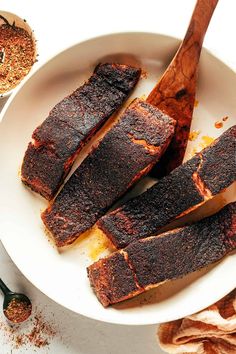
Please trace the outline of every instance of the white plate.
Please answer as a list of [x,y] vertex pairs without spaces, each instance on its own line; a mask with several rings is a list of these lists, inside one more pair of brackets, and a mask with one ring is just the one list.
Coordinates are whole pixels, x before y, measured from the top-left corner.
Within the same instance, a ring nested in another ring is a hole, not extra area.
[[[30,77],[12,97],[3,112],[3,120],[0,126],[0,160],[1,170],[0,193],[0,230],[2,242],[14,262],[27,278],[44,293],[63,306],[85,316],[108,322],[124,324],[151,324],[175,319],[197,311],[216,301],[236,286],[236,255],[231,255],[210,269],[195,273],[183,279],[166,284],[137,298],[116,306],[104,309],[95,296],[90,288],[86,273],[86,266],[92,263],[91,253],[99,255],[103,241],[97,234],[84,237],[73,247],[66,252],[59,254],[55,247],[48,241],[40,217],[40,211],[47,206],[42,198],[28,190],[21,182],[18,174],[22,159],[33,130],[47,115],[52,106],[88,78],[96,64],[101,61],[110,60],[141,66],[148,72],[148,78],[141,80],[132,97],[147,94],[168,65],[179,44],[177,39],[156,34],[132,33],[125,33],[103,36],[78,44],[64,51],[52,59]],[[190,143],[186,156],[190,155],[194,145],[199,148],[203,134],[216,137],[231,125],[235,124],[236,110],[235,95],[236,75],[220,61],[204,50],[201,59],[199,86],[197,97],[199,103],[195,110],[192,128],[202,130],[197,140]],[[210,204],[211,212],[227,202],[221,195]],[[215,129],[214,122],[227,115],[229,118],[222,129]],[[231,201],[236,194],[234,185],[224,198]],[[203,213],[209,212],[209,208],[203,208]]]

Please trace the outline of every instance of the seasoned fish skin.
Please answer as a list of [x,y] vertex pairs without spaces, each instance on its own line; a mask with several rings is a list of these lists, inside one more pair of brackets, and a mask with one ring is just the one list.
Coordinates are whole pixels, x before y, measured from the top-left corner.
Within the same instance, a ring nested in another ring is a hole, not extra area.
[[41,125],[35,129],[32,136],[32,140],[29,144],[25,154],[21,170],[21,181],[33,190],[49,200],[53,198],[71,168],[76,157],[84,145],[94,134],[99,128],[122,104],[136,84],[141,74],[141,69],[119,64],[102,64],[97,66],[93,74],[87,82],[57,104],[51,111],[49,115]]
[[135,294],[139,289],[136,284],[134,276],[132,271],[128,265],[124,257],[121,253],[115,253],[109,257],[104,263],[103,260],[97,262],[93,268],[91,272],[89,267],[88,272],[90,278],[91,284],[96,292],[96,289],[100,295],[102,303],[107,306],[111,303],[115,303],[121,299],[125,299],[128,294]]
[[[164,282],[180,278],[220,260],[228,253],[236,249],[236,202],[228,205],[215,214],[191,225],[164,233],[158,236],[154,236],[134,242],[122,250],[117,251],[109,256],[96,262],[87,268],[89,280],[94,291],[99,300],[105,307],[112,304],[131,298],[143,292],[156,287]],[[116,268],[116,260],[119,254],[126,262],[126,266]],[[113,285],[112,280],[117,277],[124,280],[119,285],[119,289]],[[125,277],[128,267],[132,273],[126,279]],[[132,290],[128,290],[130,285]],[[135,281],[136,289],[134,286]]]
[[162,179],[144,193],[137,197],[129,201],[119,208],[102,217],[97,223],[98,227],[107,235],[116,248],[123,248],[133,241],[153,235],[159,230],[173,220],[193,210],[204,203],[215,195],[229,186],[236,180],[236,124],[225,132],[208,147],[174,170],[167,176]]
[[130,186],[134,183],[143,175],[149,171],[152,166],[156,163],[168,145],[174,133],[175,121],[162,113],[162,112],[141,100],[135,99],[130,105],[123,114],[118,122],[110,129],[97,146],[82,163],[67,182],[52,204],[42,214],[42,219],[47,228],[51,233],[58,247],[62,247],[75,241],[79,235],[91,227],[108,209],[115,201],[127,191]]

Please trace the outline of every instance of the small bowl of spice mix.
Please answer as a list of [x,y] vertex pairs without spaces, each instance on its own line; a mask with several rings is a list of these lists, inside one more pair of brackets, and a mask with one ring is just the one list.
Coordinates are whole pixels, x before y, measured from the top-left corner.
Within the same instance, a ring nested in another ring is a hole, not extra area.
[[12,13],[0,11],[0,97],[8,96],[24,78],[28,74],[36,60],[36,46],[33,31],[25,20]]

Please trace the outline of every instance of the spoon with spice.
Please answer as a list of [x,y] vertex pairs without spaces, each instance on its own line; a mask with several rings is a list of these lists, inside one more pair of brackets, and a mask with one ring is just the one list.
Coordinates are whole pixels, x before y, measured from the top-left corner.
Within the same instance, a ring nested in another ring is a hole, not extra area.
[[36,44],[33,32],[27,22],[14,14],[7,12],[0,11],[0,98],[11,93],[16,86],[17,86],[30,71],[36,60]]
[[23,322],[28,319],[31,314],[32,310],[32,305],[30,300],[26,295],[19,293],[12,292],[5,284],[2,280],[1,278],[0,280],[0,288],[3,294],[4,294],[3,311],[6,318],[11,322],[17,324]]

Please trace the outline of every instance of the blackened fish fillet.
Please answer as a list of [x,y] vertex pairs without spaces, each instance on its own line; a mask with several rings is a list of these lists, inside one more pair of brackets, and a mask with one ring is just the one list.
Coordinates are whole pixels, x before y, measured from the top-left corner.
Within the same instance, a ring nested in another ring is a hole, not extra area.
[[130,186],[144,174],[148,172],[152,166],[156,163],[168,145],[174,133],[174,120],[163,114],[160,110],[141,100],[136,99],[129,106],[119,120],[108,132],[98,145],[82,163],[77,169],[53,202],[51,206],[43,212],[42,217],[44,223],[54,238],[56,245],[60,247],[70,244],[76,240],[79,235],[91,227],[108,209],[119,197],[125,193]]
[[22,181],[33,190],[50,200],[55,194],[66,176],[70,170],[77,155],[83,146],[94,134],[98,129],[122,104],[136,84],[140,76],[141,70],[126,65],[112,64],[102,64],[97,66],[93,74],[86,83],[60,102],[52,109],[47,118],[33,133],[32,140],[29,144],[25,154],[21,171]]
[[167,232],[158,236],[154,236],[134,242],[122,250],[116,252],[105,258],[100,260],[88,267],[88,275],[92,286],[99,300],[105,307],[112,304],[131,298],[145,291],[158,286],[164,282],[182,277],[190,273],[200,269],[218,261],[228,253],[236,248],[236,203],[231,203],[216,214],[210,217],[204,219],[192,225]]
[[184,164],[172,171],[171,174],[165,177],[144,193],[128,202],[119,208],[107,214],[98,221],[98,225],[117,248],[123,248],[133,241],[153,235],[160,229],[176,218],[188,213],[220,192],[232,184],[236,179],[236,125],[230,128],[210,145]]

